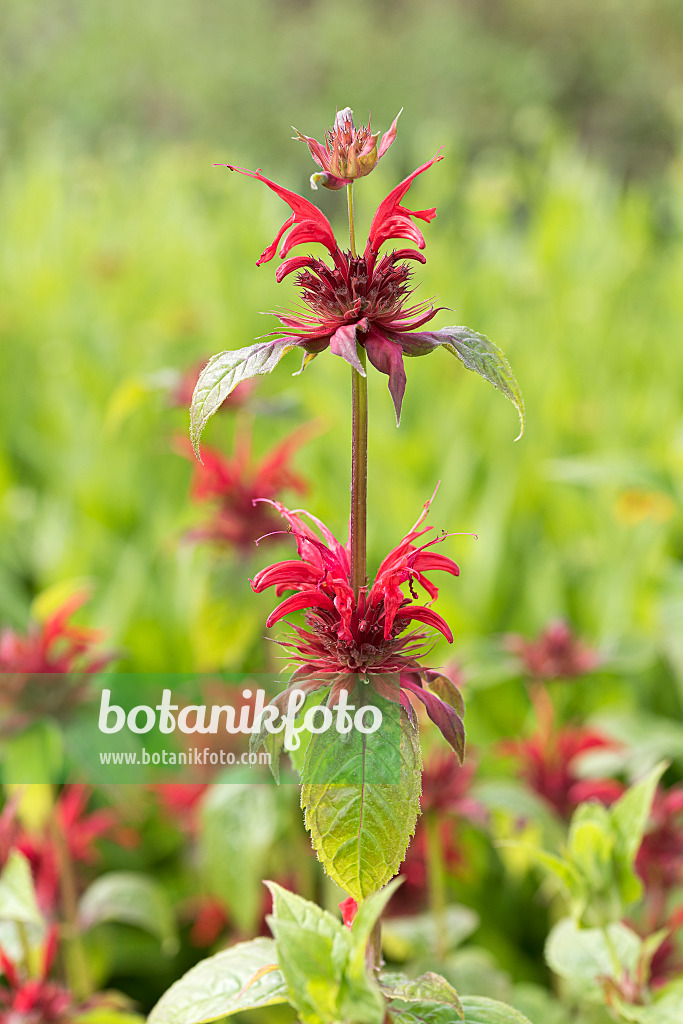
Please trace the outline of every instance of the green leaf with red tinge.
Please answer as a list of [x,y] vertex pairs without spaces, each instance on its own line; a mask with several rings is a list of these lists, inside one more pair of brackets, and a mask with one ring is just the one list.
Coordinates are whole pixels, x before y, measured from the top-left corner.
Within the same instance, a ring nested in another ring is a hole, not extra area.
[[399,707],[374,693],[372,702],[383,710],[385,721],[377,732],[365,735],[355,730],[346,737],[330,731],[312,737],[307,753],[302,780],[302,805],[314,847],[328,875],[359,902],[381,888],[397,873],[414,830],[419,812],[421,765],[418,733],[402,710],[398,722],[389,721]]
[[380,987],[387,998],[404,1002],[411,1002],[436,1003],[453,1009],[459,1018],[463,1019],[463,1009],[457,993],[447,980],[434,972],[428,972],[417,978],[410,978],[402,973],[386,972],[380,976]]
[[447,327],[433,332],[420,332],[419,337],[435,347],[440,346],[444,347],[459,359],[465,367],[486,379],[505,395],[516,407],[520,420],[520,432],[516,441],[522,436],[524,429],[524,404],[521,391],[507,360],[499,348],[484,335],[474,332],[465,325]]
[[203,431],[209,419],[220,407],[224,401],[239,383],[254,376],[271,372],[291,345],[290,340],[283,338],[279,338],[269,341],[257,343],[238,350],[227,350],[212,357],[201,372],[193,393],[190,410],[190,437],[197,456],[199,457],[199,442]]

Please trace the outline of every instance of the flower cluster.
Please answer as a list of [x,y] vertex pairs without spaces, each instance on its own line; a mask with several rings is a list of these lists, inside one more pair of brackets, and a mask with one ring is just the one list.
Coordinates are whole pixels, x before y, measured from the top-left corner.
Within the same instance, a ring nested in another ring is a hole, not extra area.
[[[296,592],[281,602],[266,620],[269,627],[294,612],[305,611],[305,627],[293,625],[291,639],[281,642],[298,668],[290,680],[291,687],[309,691],[331,686],[328,703],[334,706],[342,689],[353,690],[359,678],[370,683],[380,695],[401,705],[409,715],[413,714],[408,694],[422,702],[428,714],[461,759],[464,751],[463,706],[459,691],[445,675],[422,666],[418,661],[433,635],[419,628],[405,632],[413,622],[440,632],[450,643],[454,638],[445,620],[427,605],[417,603],[415,584],[419,584],[433,601],[439,592],[426,573],[440,570],[457,576],[459,571],[455,562],[431,549],[445,537],[439,536],[419,545],[414,542],[434,528],[422,525],[429,511],[430,501],[413,527],[381,563],[372,585],[362,587],[356,596],[351,583],[349,547],[342,545],[322,522],[304,511],[290,511],[277,502],[272,502],[288,523],[297,545],[299,559],[276,563],[260,571],[251,583],[255,593],[274,586],[279,596],[289,589]],[[317,527],[319,534],[303,519],[304,515]],[[410,597],[400,588],[407,583]],[[289,690],[276,699],[285,700]]]
[[46,715],[62,717],[72,708],[87,698],[87,684],[83,675],[98,672],[112,660],[115,655],[96,649],[103,635],[99,631],[76,625],[69,620],[88,598],[88,591],[81,590],[75,593],[41,623],[32,623],[25,635],[6,628],[0,634],[0,733],[6,734],[16,732],[37,719]]
[[511,634],[506,639],[506,647],[518,657],[526,674],[533,680],[572,679],[593,671],[599,666],[601,660],[599,654],[585,645],[576,637],[567,623],[561,620],[551,623],[536,640],[529,640],[517,634]]
[[250,435],[243,431],[238,434],[232,458],[227,458],[214,449],[207,447],[203,449],[201,464],[194,459],[191,445],[182,438],[177,441],[177,451],[193,461],[194,466],[191,487],[193,500],[199,504],[211,504],[212,510],[206,522],[190,531],[189,538],[209,541],[219,545],[234,548],[242,554],[249,552],[256,540],[277,530],[278,521],[268,506],[260,503],[260,499],[272,499],[286,488],[302,493],[307,490],[306,480],[292,469],[290,461],[296,450],[311,436],[312,428],[308,424],[288,436],[259,462],[252,461]]

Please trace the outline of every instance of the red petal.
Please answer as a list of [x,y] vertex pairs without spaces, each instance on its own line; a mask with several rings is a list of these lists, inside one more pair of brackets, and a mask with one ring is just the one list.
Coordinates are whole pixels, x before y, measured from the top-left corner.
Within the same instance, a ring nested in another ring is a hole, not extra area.
[[329,611],[334,610],[333,602],[323,594],[313,591],[305,591],[296,594],[288,598],[275,608],[266,621],[266,626],[269,628],[282,618],[290,613],[307,608],[318,607]]
[[316,585],[320,578],[320,569],[301,561],[290,560],[276,563],[259,571],[251,582],[252,589],[255,593],[259,593],[272,586],[277,586],[286,589],[297,589],[303,585]]
[[260,170],[253,172],[247,169],[225,164],[229,169],[258,180],[265,184],[290,206],[293,214],[285,223],[271,245],[266,248],[257,262],[257,265],[270,261],[275,255],[281,238],[289,229],[297,225],[283,245],[280,255],[284,256],[294,244],[306,241],[319,242],[326,247],[333,257],[337,253],[338,248],[331,225],[325,216],[316,206],[297,194],[286,189],[262,175]]
[[371,224],[366,252],[366,259],[372,251],[375,255],[383,243],[392,238],[407,238],[416,242],[419,248],[424,248],[425,242],[422,233],[412,222],[411,218],[418,218],[428,222],[436,216],[435,208],[419,211],[411,211],[401,206],[400,202],[406,194],[415,178],[444,157],[438,152],[432,159],[418,168],[395,188],[382,202],[378,208]]
[[453,635],[448,625],[441,616],[429,609],[423,606],[415,606],[409,605],[396,611],[395,619],[416,620],[433,627],[443,634],[450,644],[453,642]]

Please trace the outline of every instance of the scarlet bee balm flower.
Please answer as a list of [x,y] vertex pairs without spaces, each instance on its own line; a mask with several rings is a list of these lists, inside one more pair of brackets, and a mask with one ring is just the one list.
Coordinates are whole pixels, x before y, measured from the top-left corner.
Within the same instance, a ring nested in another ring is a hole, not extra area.
[[[460,570],[453,560],[430,549],[445,538],[440,536],[419,545],[414,542],[434,528],[422,525],[430,507],[429,501],[415,525],[381,563],[373,583],[360,589],[357,598],[351,585],[349,547],[342,545],[322,522],[303,510],[291,511],[275,501],[271,503],[287,521],[297,544],[299,559],[280,562],[261,570],[251,582],[255,593],[274,586],[278,596],[289,590],[296,591],[276,607],[265,624],[270,627],[292,613],[305,611],[305,627],[292,625],[292,639],[281,641],[297,668],[290,680],[290,687],[273,700],[278,706],[285,705],[292,688],[310,692],[329,686],[328,706],[335,707],[342,689],[353,690],[359,678],[371,685],[384,698],[400,704],[412,719],[413,713],[408,694],[422,702],[428,714],[462,760],[464,753],[463,701],[456,686],[440,672],[423,667],[418,660],[433,637],[420,628],[405,632],[413,622],[437,631],[452,643],[453,636],[445,620],[428,606],[416,603],[415,583],[421,586],[433,600],[439,591],[426,574],[438,570],[457,576]],[[303,520],[304,515],[318,528],[319,535]],[[400,587],[408,583],[411,597],[406,596]]]
[[[425,239],[416,221],[430,222],[436,215],[436,209],[411,210],[401,204],[416,177],[443,159],[439,151],[395,187],[380,204],[373,218],[362,257],[339,247],[330,222],[314,204],[255,171],[226,164],[227,168],[262,182],[287,204],[292,212],[256,263],[260,265],[278,256],[285,261],[275,271],[278,283],[295,271],[304,309],[278,316],[283,327],[268,340],[214,356],[201,373],[193,395],[191,410],[191,435],[196,452],[206,422],[241,381],[273,370],[284,354],[295,348],[303,350],[303,367],[326,347],[349,363],[361,376],[365,373],[358,355],[358,346],[364,349],[371,364],[387,376],[398,423],[406,384],[403,356],[423,356],[442,346],[500,390],[517,406],[523,428],[523,401],[510,367],[500,351],[486,337],[463,326],[447,327],[437,331],[419,331],[439,310],[426,301],[410,305],[411,260],[424,264]],[[341,112],[325,147],[301,135],[328,176],[333,173],[335,189],[366,173],[372,159],[373,136],[353,128],[349,110]],[[287,256],[296,245],[321,244],[330,255],[332,265],[314,255]],[[380,256],[380,247],[395,239],[407,239],[418,248],[402,248]],[[377,160],[385,153],[395,136],[396,121],[377,149]]]

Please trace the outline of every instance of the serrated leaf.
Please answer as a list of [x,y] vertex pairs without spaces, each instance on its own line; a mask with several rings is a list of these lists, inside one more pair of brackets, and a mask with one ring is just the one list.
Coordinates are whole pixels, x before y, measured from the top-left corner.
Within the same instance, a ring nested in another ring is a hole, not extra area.
[[257,343],[238,350],[229,350],[219,353],[211,358],[200,374],[193,393],[190,410],[191,423],[190,436],[195,451],[199,458],[199,441],[207,422],[237,385],[241,382],[254,376],[271,372],[291,345],[291,341],[284,338],[278,338],[270,341]]
[[457,993],[451,984],[444,978],[433,972],[428,972],[417,978],[410,978],[400,973],[388,972],[381,975],[380,980],[382,990],[389,999],[399,1000],[407,1002],[430,1002],[451,1007],[462,1019],[463,1013],[462,1006]]
[[464,1014],[464,1024],[530,1024],[529,1020],[519,1011],[512,1007],[499,1001],[480,996],[462,996],[461,1001]]
[[137,927],[157,937],[161,943],[163,951],[170,955],[174,953],[178,943],[173,912],[165,890],[147,875],[124,871],[116,871],[102,875],[92,883],[82,896],[79,906],[79,921],[82,928],[87,930],[102,922],[117,922]]
[[[314,736],[309,745],[304,768],[301,802],[314,847],[328,875],[359,902],[386,884],[397,872],[414,831],[419,811],[421,764],[418,733],[402,710],[398,729],[391,720],[398,707],[375,694],[372,701],[384,712],[384,722],[377,732],[365,734],[355,730],[343,737],[331,730]],[[371,781],[379,778],[395,779],[394,783]]]
[[0,877],[0,920],[41,927],[44,922],[38,906],[29,863],[26,857],[16,849],[12,849]]
[[164,994],[149,1015],[147,1024],[205,1024],[244,1011],[287,1002],[287,985],[277,965],[277,955],[274,941],[266,938],[258,938],[237,945],[197,964]]
[[392,1002],[390,1008],[396,1024],[455,1024],[461,1020],[464,1024],[530,1024],[527,1018],[514,1008],[486,997],[471,996],[461,998],[463,1016],[456,1016],[453,1008],[429,1002],[407,1005],[403,1005],[399,1002]]
[[[425,914],[389,918],[383,924],[383,950],[390,959],[397,961],[403,961],[433,954],[437,947],[437,926],[432,914]],[[443,923],[444,933],[440,937],[445,949],[449,951],[454,949],[478,928],[479,918],[476,912],[467,907],[458,905],[450,905],[445,910]]]
[[642,941],[636,933],[620,922],[610,924],[605,928],[579,928],[572,919],[566,918],[555,924],[546,941],[545,954],[549,966],[557,974],[585,986],[597,986],[599,978],[615,976],[616,968],[613,962],[612,949],[618,958],[621,971],[632,973],[636,970],[641,953]]
[[[366,969],[362,935],[356,937],[333,916],[316,905],[272,882],[266,882],[273,896],[273,914],[267,920],[276,939],[279,964],[288,986],[290,1002],[298,1009],[301,1020],[309,1024],[341,1020],[352,1020],[358,1024],[383,1024],[384,1006],[378,987]],[[363,945],[358,959],[358,939]]]
[[520,420],[520,432],[516,441],[521,437],[524,431],[524,404],[521,392],[510,366],[502,351],[485,336],[473,331],[465,325],[447,327],[438,331],[421,333],[419,337],[427,340],[433,345],[441,345],[458,358],[465,367],[486,379],[505,395],[516,407]]
[[243,932],[253,931],[260,915],[263,894],[262,881],[268,856],[274,839],[276,824],[275,795],[271,787],[225,782],[212,787],[202,803],[199,838],[199,853],[202,876],[210,892],[219,898],[228,908],[232,917]]

